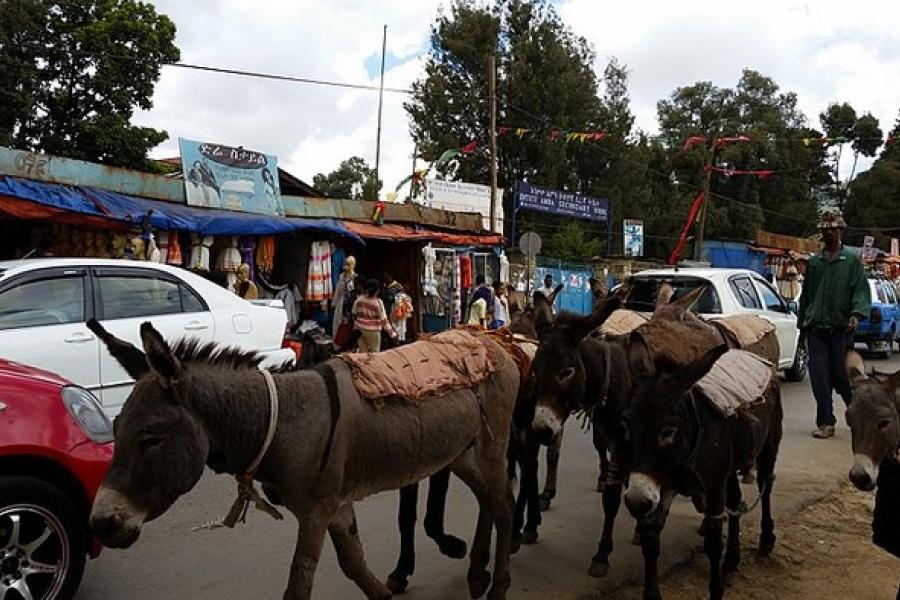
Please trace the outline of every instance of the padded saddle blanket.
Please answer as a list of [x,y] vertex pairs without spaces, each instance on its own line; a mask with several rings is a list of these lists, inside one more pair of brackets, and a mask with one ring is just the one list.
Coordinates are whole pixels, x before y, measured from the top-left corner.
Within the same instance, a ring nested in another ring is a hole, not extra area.
[[648,321],[647,317],[640,313],[632,310],[624,309],[619,309],[614,311],[600,327],[600,332],[605,336],[617,336],[629,334],[640,326]]
[[362,398],[372,401],[379,407],[383,405],[386,399],[395,398],[417,404],[429,395],[455,388],[471,388],[480,383],[498,369],[485,343],[476,335],[467,331],[457,329],[443,332],[418,342],[380,353],[344,354],[340,356],[351,368],[356,389]]
[[775,330],[775,325],[769,321],[760,317],[753,315],[734,315],[725,317],[715,317],[707,319],[710,322],[720,326],[727,330],[737,341],[741,348],[747,348],[761,341],[766,335]]
[[728,417],[736,415],[738,411],[760,402],[772,379],[773,367],[771,363],[750,352],[742,350],[730,350],[719,358],[708,373],[694,385],[694,390],[699,391],[723,416]]

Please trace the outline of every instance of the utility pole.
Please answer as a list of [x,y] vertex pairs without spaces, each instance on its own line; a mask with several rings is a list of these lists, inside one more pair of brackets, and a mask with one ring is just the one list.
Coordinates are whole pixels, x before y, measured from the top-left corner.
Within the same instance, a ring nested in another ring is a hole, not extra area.
[[496,115],[497,110],[496,95],[496,56],[493,52],[489,58],[489,88],[491,117],[490,132],[490,174],[491,178],[490,187],[490,232],[496,233],[496,218],[497,166]]
[[[376,156],[375,165],[375,171],[376,185],[379,181],[380,151],[382,124],[383,90],[384,86],[385,57],[386,51],[386,36],[387,26],[385,23],[383,31],[383,40],[381,66],[378,109],[377,122]],[[380,198],[380,189],[378,195]]]
[[707,210],[710,200],[710,193],[712,169],[716,147],[718,140],[718,136],[714,136],[707,155],[707,159],[705,163],[705,176],[703,190],[703,199],[700,212],[698,232],[695,239],[694,256],[694,260],[698,261],[702,259],[702,245],[703,243]]

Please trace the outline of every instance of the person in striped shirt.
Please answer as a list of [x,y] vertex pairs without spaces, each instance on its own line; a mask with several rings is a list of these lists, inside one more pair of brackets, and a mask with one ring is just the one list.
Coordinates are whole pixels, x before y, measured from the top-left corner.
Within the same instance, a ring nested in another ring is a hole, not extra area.
[[361,333],[357,348],[359,352],[379,352],[381,347],[381,330],[386,331],[394,340],[397,336],[388,319],[383,301],[378,296],[380,285],[376,279],[370,279],[365,286],[365,295],[359,296],[354,303],[352,310],[355,326]]

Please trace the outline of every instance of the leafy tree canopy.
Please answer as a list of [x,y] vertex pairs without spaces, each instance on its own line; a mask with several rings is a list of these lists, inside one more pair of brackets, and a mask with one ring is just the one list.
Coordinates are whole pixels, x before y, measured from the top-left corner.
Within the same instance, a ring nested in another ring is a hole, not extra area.
[[327,174],[318,174],[313,177],[313,186],[329,197],[338,198],[363,199],[372,200],[377,199],[380,188],[380,182],[376,180],[374,169],[368,165],[364,159],[355,156],[341,162],[337,169]]
[[166,132],[130,124],[135,108],[146,110],[152,108],[152,94],[163,64],[179,61],[180,53],[174,43],[175,25],[167,16],[158,14],[151,4],[134,0],[3,0],[0,4],[0,138],[0,144],[125,167],[153,168],[146,157],[149,150],[168,138]]

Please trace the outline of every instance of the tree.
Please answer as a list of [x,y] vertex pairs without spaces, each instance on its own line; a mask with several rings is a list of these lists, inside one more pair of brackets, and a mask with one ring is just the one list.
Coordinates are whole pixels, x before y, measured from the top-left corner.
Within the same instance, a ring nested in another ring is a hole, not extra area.
[[163,64],[179,61],[180,53],[174,44],[175,25],[167,16],[158,14],[152,5],[134,0],[4,0],[0,5],[0,88],[4,101],[0,103],[0,142],[22,148],[131,168],[151,168],[146,152],[168,138],[167,132],[133,125],[129,122],[136,107],[146,110],[152,107],[152,94]]
[[[897,142],[885,144],[879,157],[868,171],[862,173],[849,183],[849,193],[845,206],[845,218],[851,228],[846,235],[848,243],[861,244],[866,233],[873,234],[876,238],[876,243],[883,248],[888,247],[890,237],[900,237],[900,229],[890,229],[900,222],[900,146]],[[889,134],[891,140],[900,138],[900,116]]]
[[[839,208],[843,207],[846,196],[846,188],[855,175],[859,156],[874,157],[881,145],[883,132],[880,128],[878,119],[867,112],[858,117],[854,108],[847,103],[832,103],[819,116],[830,147],[836,148],[833,158],[833,177],[835,192],[834,199]],[[846,182],[842,182],[840,176],[840,166],[844,147],[849,144],[853,154],[853,164]]]
[[576,220],[569,220],[562,228],[550,236],[544,254],[551,257],[562,260],[583,263],[600,254],[601,248],[601,242],[595,237],[590,237],[581,222]]
[[313,179],[313,186],[327,196],[333,198],[364,199],[373,200],[378,198],[381,182],[376,180],[374,169],[368,165],[364,159],[355,156],[341,162],[337,169],[328,174],[316,174]]

